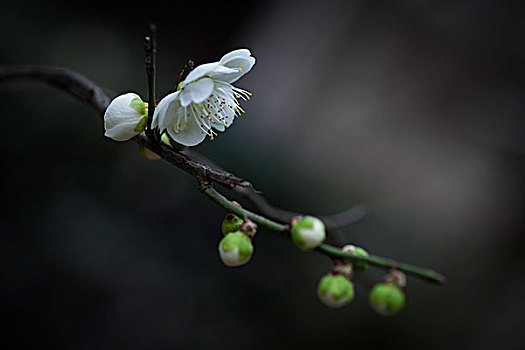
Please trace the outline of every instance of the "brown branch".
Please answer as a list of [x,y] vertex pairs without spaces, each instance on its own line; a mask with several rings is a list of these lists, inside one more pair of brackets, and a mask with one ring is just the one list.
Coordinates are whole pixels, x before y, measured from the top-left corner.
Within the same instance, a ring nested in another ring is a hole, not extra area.
[[[257,211],[273,220],[283,223],[288,223],[292,218],[302,214],[277,208],[268,203],[264,197],[255,191],[250,182],[243,179],[222,169],[205,157],[191,150],[181,153],[164,144],[153,141],[144,134],[135,137],[134,141],[150,149],[167,161],[194,177],[204,178],[233,190],[251,203]],[[78,73],[65,68],[27,65],[28,66],[0,66],[0,83],[13,80],[30,81],[44,83],[66,92],[93,107],[102,118],[111,99],[105,94],[101,88],[82,75]],[[324,222],[329,232],[356,222],[363,218],[366,210],[361,204],[339,214],[317,216]],[[332,240],[337,241],[341,240],[340,234],[335,233]]]
[[33,81],[47,84],[68,93],[91,106],[92,106],[102,117],[110,101],[109,97],[103,92],[101,88],[82,75],[69,69],[47,66],[25,65],[16,65],[12,66],[0,66],[0,82],[4,82],[10,80]]
[[[29,66],[0,66],[0,83],[4,82],[17,80],[37,82],[46,84],[68,93],[91,106],[96,110],[102,118],[106,109],[111,99],[103,92],[101,88],[80,74],[65,68],[27,65]],[[164,159],[192,176],[196,178],[204,178],[228,188],[239,187],[252,187],[249,182],[237,176],[225,171],[212,169],[206,165],[163,144],[149,139],[144,133],[136,136],[133,140],[138,143],[150,149],[159,155]]]
[[[231,190],[236,193],[251,203],[257,212],[275,221],[282,223],[289,223],[293,217],[304,215],[299,213],[285,210],[276,207],[272,205],[260,194],[252,188],[244,187],[236,187]],[[340,213],[332,215],[314,215],[323,221],[328,231],[333,231],[353,224],[361,220],[365,217],[367,209],[365,205],[360,204],[352,207]],[[190,149],[183,152],[188,155],[213,169],[222,170],[220,166],[206,157]]]
[[[201,162],[195,157],[195,152],[189,151],[184,154],[177,151],[161,142],[156,142],[143,133],[133,138],[135,142],[146,147],[160,156],[165,160],[196,178],[201,184],[210,182],[214,182],[233,190],[247,199],[268,218],[251,213],[239,208],[215,191],[208,185],[201,189],[212,199],[228,210],[248,215],[259,224],[274,232],[287,233],[289,227],[271,220],[288,223],[290,219],[299,214],[279,209],[269,204],[260,194],[255,191],[249,182],[221,169],[210,162],[203,161],[204,157],[200,156]],[[39,66],[0,66],[0,83],[15,80],[28,80],[47,84],[66,92],[93,107],[102,118],[110,101],[109,97],[96,85],[84,76],[70,70],[62,68]],[[372,264],[386,268],[395,267],[434,282],[444,283],[444,277],[431,270],[405,264],[398,263],[389,259],[374,256],[362,257],[345,252],[338,248],[323,244],[317,250],[322,253],[333,258],[348,258],[360,261],[366,261]],[[365,210],[363,206],[356,206],[342,213],[329,216],[319,216],[325,223],[328,229],[339,235],[337,228],[355,222],[363,217]],[[334,240],[341,241],[340,236],[335,236]]]

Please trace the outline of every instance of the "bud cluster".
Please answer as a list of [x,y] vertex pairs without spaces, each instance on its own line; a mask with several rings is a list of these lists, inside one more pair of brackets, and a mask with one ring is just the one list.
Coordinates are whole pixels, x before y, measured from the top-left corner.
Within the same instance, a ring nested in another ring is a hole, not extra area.
[[224,236],[220,242],[218,247],[219,255],[223,263],[227,266],[240,266],[248,263],[251,258],[254,249],[252,241],[257,229],[257,225],[248,219],[243,219],[232,213],[228,213],[222,223],[221,228]]
[[[317,295],[322,303],[331,308],[339,308],[351,303],[355,296],[355,289],[352,279],[354,272],[365,271],[368,266],[366,259],[370,256],[364,248],[353,245],[345,245],[341,250],[354,256],[352,257],[336,259],[330,271],[320,279],[317,289]],[[252,241],[257,230],[257,225],[249,219],[240,217],[232,213],[228,213],[222,222],[221,229],[224,236],[220,242],[218,249],[221,260],[227,266],[240,266],[250,262],[254,249]],[[370,292],[368,300],[373,310],[382,315],[387,316],[396,314],[404,307],[405,297],[403,290],[406,284],[406,277],[400,270],[392,269],[384,278],[383,282],[375,285]],[[295,245],[304,250],[311,250],[320,246],[326,237],[324,225],[321,220],[311,216],[293,218],[290,224],[291,238]]]

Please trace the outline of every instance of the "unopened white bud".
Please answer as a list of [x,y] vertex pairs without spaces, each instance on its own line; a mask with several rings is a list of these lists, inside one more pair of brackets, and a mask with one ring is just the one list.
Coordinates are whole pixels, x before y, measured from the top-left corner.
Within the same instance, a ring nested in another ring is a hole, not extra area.
[[133,93],[127,93],[117,97],[111,101],[104,115],[105,136],[117,141],[126,141],[145,130],[147,122],[147,110],[145,104],[137,94]]
[[317,293],[320,300],[326,305],[333,308],[338,308],[347,304],[353,300],[354,296],[354,285],[347,277],[340,275],[326,274],[319,282]]
[[251,241],[249,237],[240,231],[229,233],[220,241],[218,249],[219,253],[221,259],[226,266],[239,266],[247,263],[250,259],[253,253],[253,246]]
[[291,225],[291,229],[292,239],[295,245],[304,250],[310,250],[315,248],[322,244],[325,239],[325,227],[322,221],[314,217],[310,216],[299,218],[293,218]]

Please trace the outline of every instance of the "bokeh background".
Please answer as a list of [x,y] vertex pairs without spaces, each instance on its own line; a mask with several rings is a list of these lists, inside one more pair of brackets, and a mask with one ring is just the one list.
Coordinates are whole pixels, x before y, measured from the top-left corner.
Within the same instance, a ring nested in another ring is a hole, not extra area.
[[146,96],[142,40],[150,20],[158,25],[158,94],[164,96],[174,87],[176,76],[189,57],[198,63],[214,61],[233,48],[249,47],[258,63],[237,85],[255,93],[243,116],[224,134],[196,149],[233,172],[251,180],[273,204],[298,212],[327,214],[364,202],[371,208],[366,220],[345,230],[346,239],[377,254],[435,268],[448,276],[449,284],[441,288],[410,278],[405,310],[393,319],[376,316],[367,304],[368,289],[384,272],[375,269],[356,277],[357,298],[350,306],[336,310],[325,308],[315,296],[316,281],[331,267],[328,258],[300,252],[290,243],[268,233],[258,232],[253,260],[245,268],[224,268],[216,254],[223,211],[199,193],[194,179],[166,163],[143,160],[134,143],[117,143],[103,137],[103,124],[94,111],[65,94],[44,87],[19,83],[1,86],[3,132],[0,141],[3,153],[0,288],[3,325],[2,348],[106,349],[245,348],[429,348],[516,348],[523,344],[522,327],[524,278],[525,73],[524,16],[518,1],[354,1],[342,0],[308,1],[131,3],[5,0],[0,13],[1,64],[45,64],[76,69],[113,94],[134,91]]

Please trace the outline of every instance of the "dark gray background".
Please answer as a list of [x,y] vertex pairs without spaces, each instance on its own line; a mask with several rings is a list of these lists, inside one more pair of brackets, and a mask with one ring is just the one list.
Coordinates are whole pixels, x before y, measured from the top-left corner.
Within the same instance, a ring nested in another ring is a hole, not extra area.
[[263,231],[255,238],[255,254],[249,265],[236,269],[224,268],[217,256],[222,210],[199,193],[193,179],[165,163],[142,160],[134,143],[117,143],[103,137],[103,126],[95,112],[70,97],[50,89],[20,84],[0,87],[2,104],[3,206],[1,221],[1,305],[4,324],[3,348],[105,349],[238,348],[315,348],[330,345],[348,348],[515,348],[522,344],[523,278],[525,141],[524,102],[525,77],[524,14],[516,1],[330,1],[204,2],[130,3],[4,0],[0,14],[1,59],[3,64],[38,63],[74,68],[113,93],[135,91],[146,97],[142,39],[150,19],[159,27],[158,93],[161,97],[173,88],[177,74],[189,57],[198,63],[214,61],[233,48],[249,47],[258,63],[237,85],[255,93],[243,116],[226,133],[196,148],[223,166],[255,183],[272,203],[296,211],[325,214],[338,211],[363,202],[372,208],[366,220],[344,231],[348,240],[379,254],[438,269],[450,279],[444,288],[409,279],[405,311],[395,318],[381,318],[367,307],[367,289],[382,276],[376,268],[357,279],[357,300],[341,310],[330,310],[319,303],[314,293],[318,279],[331,265],[323,256],[301,253],[289,243]]

